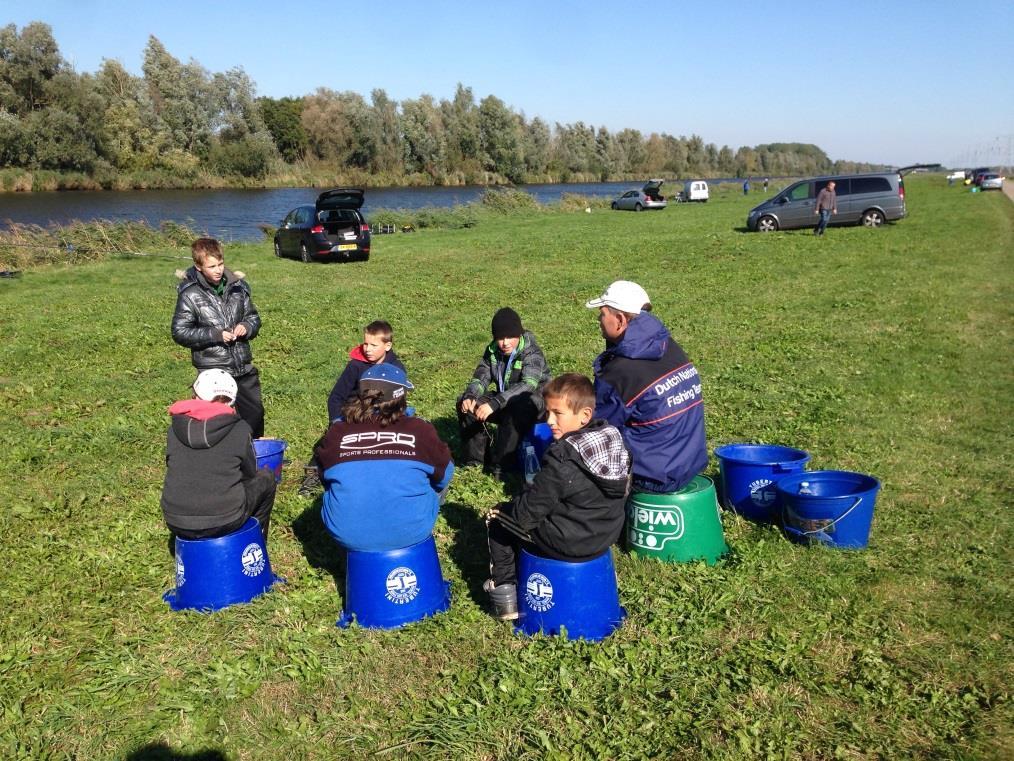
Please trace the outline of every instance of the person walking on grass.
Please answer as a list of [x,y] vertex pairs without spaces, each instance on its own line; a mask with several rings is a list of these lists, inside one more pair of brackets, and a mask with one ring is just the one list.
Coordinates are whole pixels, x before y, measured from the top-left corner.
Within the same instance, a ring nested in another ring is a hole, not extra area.
[[837,214],[836,196],[835,189],[836,186],[834,181],[829,181],[825,187],[818,193],[816,205],[815,214],[819,216],[819,220],[813,234],[822,237],[832,214]]

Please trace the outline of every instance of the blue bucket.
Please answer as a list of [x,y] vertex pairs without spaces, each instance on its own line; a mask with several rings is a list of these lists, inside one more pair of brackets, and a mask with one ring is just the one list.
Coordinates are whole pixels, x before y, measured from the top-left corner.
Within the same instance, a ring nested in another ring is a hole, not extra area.
[[754,521],[771,522],[779,515],[775,482],[783,476],[803,471],[807,462],[811,459],[806,451],[778,445],[748,444],[730,444],[714,449],[719,460],[722,503],[724,507]]
[[397,628],[447,610],[451,601],[450,583],[443,580],[434,540],[432,536],[407,548],[378,552],[347,550],[346,587],[345,607],[336,625],[345,629],[354,621],[362,627],[388,629]]
[[776,483],[782,507],[783,528],[787,535],[794,540],[808,543],[819,542],[831,547],[860,549],[867,547],[873,516],[876,497],[881,485],[876,478],[859,473],[827,470],[806,472],[783,477]]
[[188,609],[202,611],[215,611],[234,604],[247,602],[268,591],[279,578],[272,573],[263,536],[257,520],[251,517],[239,530],[223,537],[195,540],[188,540],[177,537],[175,543],[176,569],[176,588],[165,593],[163,597],[173,611]]
[[522,549],[518,563],[518,599],[519,618],[514,631],[530,636],[541,632],[547,635],[560,635],[565,628],[567,637],[571,639],[583,638],[590,641],[602,640],[622,625],[627,612],[620,606],[615,572],[611,550],[592,560],[583,562],[570,562],[540,557]]
[[284,454],[287,448],[287,442],[280,439],[262,439],[253,439],[253,445],[255,450],[258,469],[266,468],[273,471],[276,483],[280,483],[282,479],[282,469]]

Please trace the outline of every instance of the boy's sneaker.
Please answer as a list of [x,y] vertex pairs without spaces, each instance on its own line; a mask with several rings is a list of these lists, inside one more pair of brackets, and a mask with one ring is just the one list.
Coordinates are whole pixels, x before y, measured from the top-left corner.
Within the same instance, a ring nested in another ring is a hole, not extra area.
[[306,466],[304,469],[304,477],[298,491],[298,496],[313,496],[322,490],[322,485],[318,471],[316,467]]
[[516,620],[519,616],[517,598],[517,589],[515,584],[508,584],[494,585],[493,579],[487,579],[483,587],[490,599],[493,617],[499,620]]

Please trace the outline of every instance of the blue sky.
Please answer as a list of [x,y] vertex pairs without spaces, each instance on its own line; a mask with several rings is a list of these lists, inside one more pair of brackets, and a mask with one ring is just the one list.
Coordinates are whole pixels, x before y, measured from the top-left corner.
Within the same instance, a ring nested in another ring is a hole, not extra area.
[[698,134],[708,142],[736,147],[771,142],[817,143],[830,157],[900,165],[924,161],[956,165],[1011,162],[1014,141],[1014,1],[858,0],[816,3],[778,2],[556,2],[368,2],[308,3],[117,0],[1,0],[0,23],[21,26],[35,19],[49,24],[65,58],[80,72],[95,72],[104,58],[115,58],[138,74],[148,36],[153,33],[179,60],[195,59],[212,72],[242,66],[265,96],[302,95],[322,86],[364,94],[381,87],[397,101],[425,94],[451,99],[458,81],[472,88],[477,101],[491,93],[529,117],[564,123],[583,122],[616,130],[627,127],[676,135]]

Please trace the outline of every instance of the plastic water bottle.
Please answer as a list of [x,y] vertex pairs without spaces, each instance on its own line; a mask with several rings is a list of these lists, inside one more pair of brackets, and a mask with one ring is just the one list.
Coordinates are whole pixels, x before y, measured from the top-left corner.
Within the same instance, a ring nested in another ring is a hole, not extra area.
[[800,483],[798,494],[803,495],[813,496],[813,492],[811,491],[809,482],[804,481]]
[[530,484],[533,482],[535,475],[540,469],[541,465],[537,456],[534,444],[527,439],[523,444],[523,452],[524,474],[526,483]]

